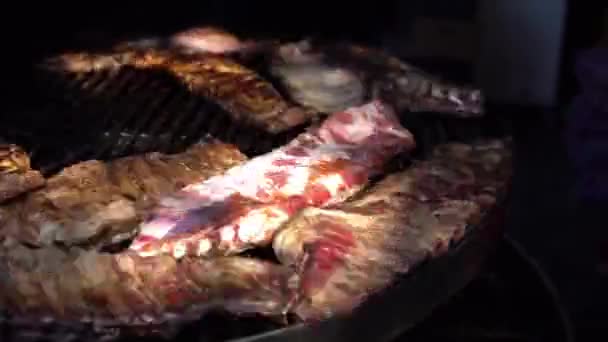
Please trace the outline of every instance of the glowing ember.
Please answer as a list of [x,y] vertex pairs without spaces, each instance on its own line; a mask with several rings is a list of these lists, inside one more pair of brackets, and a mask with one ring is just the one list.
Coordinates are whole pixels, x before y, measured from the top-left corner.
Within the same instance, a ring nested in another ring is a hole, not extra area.
[[[318,127],[302,134],[285,146],[233,168],[224,174],[186,187],[176,195],[161,200],[152,217],[142,225],[140,233],[130,248],[144,255],[167,253],[175,256],[231,254],[254,246],[268,244],[278,228],[296,212],[307,206],[320,207],[341,202],[359,190],[367,181],[370,175],[378,171],[384,163],[398,153],[414,147],[412,135],[400,125],[393,113],[380,102],[377,101],[332,115]],[[201,246],[199,241],[207,241]]]

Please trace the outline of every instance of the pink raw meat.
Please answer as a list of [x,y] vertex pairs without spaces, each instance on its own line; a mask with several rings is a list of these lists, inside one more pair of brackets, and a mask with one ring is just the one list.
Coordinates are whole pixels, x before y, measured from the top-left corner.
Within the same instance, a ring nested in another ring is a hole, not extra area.
[[141,227],[140,233],[130,248],[143,256],[170,254],[177,258],[187,255],[207,256],[233,254],[252,247],[269,244],[276,230],[295,213],[306,207],[321,207],[342,202],[363,187],[371,176],[381,170],[384,164],[398,153],[412,149],[415,145],[411,133],[401,126],[391,109],[378,100],[364,105],[333,114],[320,125],[297,137],[287,145],[231,169],[224,174],[186,187],[178,193],[160,201],[159,206],[152,210],[152,215]]

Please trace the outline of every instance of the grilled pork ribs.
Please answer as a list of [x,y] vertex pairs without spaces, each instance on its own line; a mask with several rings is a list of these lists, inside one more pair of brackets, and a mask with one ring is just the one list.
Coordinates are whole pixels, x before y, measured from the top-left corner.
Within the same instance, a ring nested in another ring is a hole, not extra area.
[[[441,255],[493,206],[510,176],[510,149],[508,141],[481,141],[472,144],[450,143],[438,146],[431,157],[375,182],[391,159],[415,148],[414,137],[400,124],[395,111],[437,111],[463,118],[483,115],[480,91],[447,83],[379,50],[348,44],[323,44],[312,41],[267,44],[242,40],[220,29],[197,28],[165,38],[127,42],[107,52],[75,52],[53,57],[43,63],[44,68],[63,73],[84,73],[133,67],[141,70],[162,69],[176,77],[193,94],[219,104],[233,119],[275,134],[322,118],[288,144],[250,160],[235,147],[218,142],[194,145],[184,152],[170,155],[156,152],[104,161],[91,160],[75,164],[46,179],[30,167],[28,155],[16,145],[6,145],[0,152],[0,228],[0,308],[12,314],[8,324],[29,332],[41,332],[45,325],[62,323],[70,328],[90,324],[106,338],[117,330],[157,335],[197,319],[212,310],[273,316],[291,313],[308,322],[350,312],[372,294],[382,290],[427,258]],[[237,255],[246,250],[271,246],[279,263]]]

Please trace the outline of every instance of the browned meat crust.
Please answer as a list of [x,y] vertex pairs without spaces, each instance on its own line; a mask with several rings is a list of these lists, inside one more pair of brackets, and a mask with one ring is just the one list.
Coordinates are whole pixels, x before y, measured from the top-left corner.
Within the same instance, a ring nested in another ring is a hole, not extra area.
[[85,72],[119,68],[127,65],[142,69],[162,69],[171,73],[194,93],[208,98],[222,106],[237,122],[254,125],[272,133],[277,133],[307,122],[317,115],[316,111],[292,105],[283,98],[273,85],[251,70],[225,56],[207,54],[186,56],[165,50],[148,49],[96,54],[84,52],[80,53],[69,53],[51,58],[45,62],[45,67],[63,72]]
[[95,328],[101,330],[115,328],[146,335],[166,333],[168,328],[178,328],[180,324],[196,320],[210,310],[225,310],[237,314],[280,315],[287,299],[287,270],[278,265],[248,258],[230,257],[211,259],[184,259],[179,262],[168,256],[142,258],[130,253],[109,254],[73,249],[67,252],[53,247],[32,249],[20,246],[0,247],[0,309],[8,310],[15,321],[8,323],[14,326],[24,325],[32,333],[49,324],[66,324],[74,329],[80,325],[92,323]]
[[276,236],[274,243],[275,252],[282,262],[295,268],[298,276],[293,279],[299,284],[290,309],[304,320],[313,320],[350,312],[369,295],[385,288],[399,275],[406,272],[428,257],[439,255],[447,250],[451,242],[459,240],[464,234],[467,226],[478,223],[482,213],[492,206],[510,176],[510,150],[502,141],[480,143],[475,145],[448,144],[437,149],[433,158],[417,163],[403,172],[391,175],[355,199],[333,208],[321,209],[313,208],[305,209]]
[[0,208],[0,239],[16,240],[36,246],[47,245],[57,243],[67,245],[85,245],[98,244],[102,246],[123,240],[134,234],[146,208],[162,196],[177,190],[189,184],[198,182],[219,174],[247,159],[235,146],[220,143],[196,144],[185,152],[172,155],[153,153],[122,158],[106,163],[95,160],[79,163],[69,167],[49,179],[45,187],[28,193],[20,198]]
[[29,155],[23,149],[18,146],[10,144],[0,145],[0,204],[24,193],[43,186],[45,181],[42,175],[39,171],[31,169]]

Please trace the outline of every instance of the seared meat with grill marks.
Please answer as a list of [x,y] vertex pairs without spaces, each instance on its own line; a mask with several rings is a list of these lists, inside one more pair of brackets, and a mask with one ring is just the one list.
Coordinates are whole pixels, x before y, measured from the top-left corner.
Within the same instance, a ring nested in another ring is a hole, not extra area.
[[277,133],[307,122],[317,115],[316,111],[294,105],[284,99],[274,86],[253,71],[227,57],[209,54],[199,55],[183,55],[165,50],[145,49],[147,50],[132,50],[124,52],[94,53],[68,53],[48,59],[44,64],[44,68],[68,72],[86,72],[120,68],[124,66],[129,66],[141,69],[161,69],[169,72],[187,87],[193,93],[214,101],[227,111],[235,121],[256,126],[272,133]]
[[317,44],[310,41],[302,41],[283,45],[274,52],[271,73],[282,81],[289,94],[295,101],[322,111],[329,109],[338,110],[360,103],[369,97],[382,99],[395,106],[397,110],[437,112],[464,117],[479,116],[483,114],[483,101],[480,90],[445,82],[380,50],[351,44]]
[[278,265],[250,258],[232,257],[209,259],[185,259],[178,261],[168,256],[141,258],[132,253],[109,254],[75,249],[67,251],[50,246],[39,249],[32,249],[18,245],[0,247],[0,308],[12,314],[7,323],[25,334],[49,338],[45,334],[61,326],[65,332],[64,338],[76,333],[91,324],[100,337],[118,337],[116,333],[131,333],[171,337],[183,323],[195,321],[211,310],[221,310],[240,315],[258,314],[271,316],[280,315],[288,297],[286,283],[288,270]]
[[95,160],[85,161],[66,168],[48,179],[45,187],[29,192],[22,197],[0,207],[0,239],[13,239],[36,246],[58,243],[65,245],[82,245],[99,244],[104,245],[126,239],[135,233],[143,212],[160,197],[176,191],[183,187],[222,173],[228,169],[245,161],[246,157],[231,145],[216,143],[194,145],[185,152],[172,155],[153,153],[117,159],[106,163]]
[[382,171],[385,163],[398,153],[411,150],[414,146],[413,136],[401,126],[391,109],[379,102],[373,102],[363,106],[351,108],[344,112],[334,113],[319,126],[315,127],[300,135],[287,145],[231,169],[223,175],[190,186],[179,192],[161,200],[158,206],[151,211],[151,218],[143,224],[140,233],[130,247],[144,256],[169,253],[178,258],[188,255],[208,256],[233,254],[249,248],[270,244],[277,228],[299,210],[307,206],[323,206],[343,201],[363,187],[371,176]]
[[[483,115],[483,98],[479,89],[447,82],[425,72],[381,50],[348,43],[322,43],[309,40],[282,44],[277,41],[242,41],[235,35],[219,28],[203,27],[189,29],[171,36],[121,43],[108,53],[68,53],[48,59],[43,64],[45,68],[67,72],[82,72],[113,69],[128,65],[144,68],[162,68],[174,74],[194,92],[215,100],[231,113],[235,119],[248,121],[274,133],[305,123],[322,112],[329,113],[356,106],[373,99],[382,99],[400,110],[437,112],[459,117],[474,117]],[[280,91],[289,99],[305,107],[293,106],[280,96]],[[262,78],[256,72],[277,82],[273,85]]]
[[45,184],[45,180],[40,172],[31,169],[29,156],[21,147],[10,144],[0,145],[0,204],[21,194],[43,186]]
[[305,320],[315,320],[350,312],[369,295],[390,285],[398,275],[407,272],[426,258],[442,254],[452,242],[463,236],[468,225],[479,223],[482,214],[496,202],[499,193],[508,181],[510,173],[510,149],[503,141],[487,141],[471,145],[449,144],[438,148],[430,160],[418,162],[403,172],[390,175],[352,200],[330,208],[306,208],[282,227],[272,244],[280,261],[296,270],[294,281],[298,289],[288,309]]

